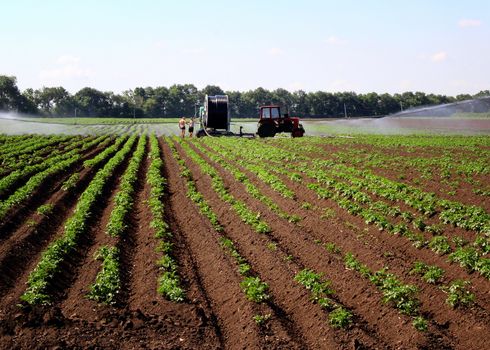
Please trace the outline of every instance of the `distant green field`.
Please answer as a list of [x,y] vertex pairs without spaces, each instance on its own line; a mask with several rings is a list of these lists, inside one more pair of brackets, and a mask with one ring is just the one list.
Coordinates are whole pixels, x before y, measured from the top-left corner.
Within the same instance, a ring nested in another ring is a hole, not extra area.
[[[69,117],[63,118],[39,117],[41,118],[22,118],[22,120],[27,121],[57,124],[82,125],[102,125],[125,124],[159,124],[178,123],[180,118],[138,118],[134,119],[130,118],[106,118],[102,117],[96,118],[73,118]],[[245,122],[252,122],[257,120],[254,118],[247,118],[245,119],[235,119],[236,121]]]
[[[461,114],[457,117],[396,117],[374,118],[322,119],[301,120],[308,136],[352,135],[367,134],[400,135],[415,134],[446,135],[490,135],[490,118],[479,114]],[[133,119],[113,118],[24,118],[20,119],[0,119],[0,134],[22,134],[27,133],[50,134],[101,134],[105,133],[118,134],[129,132],[153,132],[159,135],[174,135],[180,133],[177,118],[149,118],[135,119],[133,124]],[[257,119],[232,119],[230,128],[232,132],[239,133],[241,126],[244,133],[255,133],[257,129]],[[278,134],[277,137],[290,137],[290,134]],[[198,123],[197,128],[201,128]]]

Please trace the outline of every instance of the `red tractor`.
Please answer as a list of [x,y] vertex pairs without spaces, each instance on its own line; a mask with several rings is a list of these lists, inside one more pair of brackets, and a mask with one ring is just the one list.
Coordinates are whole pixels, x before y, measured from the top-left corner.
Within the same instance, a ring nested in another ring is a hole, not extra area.
[[299,123],[300,119],[296,117],[291,117],[287,114],[281,115],[280,107],[276,105],[272,105],[268,106],[261,106],[260,111],[257,134],[262,138],[265,137],[274,137],[276,133],[284,132],[291,133],[292,137],[302,137],[305,132],[303,125]]

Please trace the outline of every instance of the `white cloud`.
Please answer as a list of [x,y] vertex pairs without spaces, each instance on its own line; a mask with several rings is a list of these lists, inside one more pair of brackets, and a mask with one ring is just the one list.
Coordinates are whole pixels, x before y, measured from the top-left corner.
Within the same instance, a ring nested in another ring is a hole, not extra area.
[[56,61],[56,67],[49,69],[41,70],[39,77],[43,80],[47,82],[59,82],[59,80],[79,79],[88,78],[93,76],[93,72],[88,68],[84,67],[80,64],[81,60],[80,58],[75,56],[69,55],[61,55]]
[[332,35],[326,39],[326,43],[332,45],[343,45],[347,43],[347,41],[336,36],[334,36]]
[[272,56],[279,56],[283,54],[284,53],[282,49],[275,47],[273,47],[268,50],[268,54]]
[[481,25],[481,21],[477,19],[462,19],[458,21],[458,25],[460,28],[473,27],[477,27]]
[[439,51],[441,52],[437,52],[431,55],[430,58],[431,61],[437,63],[444,61],[447,59],[447,52],[443,51]]

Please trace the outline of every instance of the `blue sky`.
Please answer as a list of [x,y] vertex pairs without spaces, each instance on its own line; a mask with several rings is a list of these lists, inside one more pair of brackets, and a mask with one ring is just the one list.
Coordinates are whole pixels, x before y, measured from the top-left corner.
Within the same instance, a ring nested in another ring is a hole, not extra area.
[[16,75],[20,89],[48,86],[63,86],[73,93],[87,85],[101,90],[118,92],[139,86],[169,86],[176,83],[192,83],[201,88],[209,84],[219,85],[226,90],[249,90],[260,86],[268,89],[285,88],[289,90],[322,91],[389,92],[420,91],[453,95],[490,89],[490,0],[419,0],[275,1],[190,0],[170,1],[143,0],[137,1],[0,0],[0,74]]

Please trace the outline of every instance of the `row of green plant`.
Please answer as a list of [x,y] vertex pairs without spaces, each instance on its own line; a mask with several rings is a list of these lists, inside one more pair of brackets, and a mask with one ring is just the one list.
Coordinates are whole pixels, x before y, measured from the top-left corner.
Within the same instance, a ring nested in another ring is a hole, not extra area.
[[[301,219],[297,214],[290,214],[280,208],[278,204],[272,199],[261,192],[257,186],[252,183],[245,173],[244,173],[231,163],[230,158],[226,158],[219,154],[210,152],[199,142],[193,142],[193,145],[200,151],[207,156],[213,161],[219,164],[233,175],[237,181],[243,183],[247,192],[255,198],[259,200],[267,206],[274,213],[290,222],[296,223],[300,221]],[[265,170],[261,169],[262,173],[265,174]],[[293,191],[288,189],[289,193]],[[288,188],[284,185],[286,189]]]
[[429,265],[419,261],[416,261],[413,265],[413,269],[409,272],[420,276],[422,280],[430,284],[435,284],[440,285],[440,289],[447,294],[446,303],[450,305],[452,308],[470,306],[475,302],[475,295],[467,289],[471,285],[470,281],[461,280],[461,279],[453,281],[447,285],[442,284],[441,281],[444,274],[444,270],[437,266]]
[[0,178],[8,175],[14,171],[24,168],[24,167],[41,163],[46,159],[65,153],[78,146],[76,146],[80,141],[89,142],[96,138],[93,136],[85,137],[79,136],[63,141],[58,144],[52,145],[35,150],[31,153],[22,155],[23,156],[5,159],[1,162],[0,173]]
[[102,261],[101,265],[101,269],[97,275],[94,283],[90,287],[87,296],[90,299],[108,305],[114,305],[117,301],[117,296],[120,291],[121,287],[119,252],[119,248],[112,246],[102,246],[95,252],[94,259]]
[[115,204],[110,216],[106,229],[107,234],[113,237],[120,236],[127,227],[126,223],[128,214],[133,207],[134,199],[133,200],[135,184],[138,179],[138,173],[145,151],[147,140],[146,136],[140,136],[136,149],[128,166],[120,181],[119,189],[114,198],[114,202]]
[[[391,180],[375,175],[370,170],[359,170],[339,163],[333,160],[315,160],[314,162],[327,168],[331,168],[334,173],[349,173],[365,179],[356,179],[358,186],[363,187],[382,197],[397,201],[402,201],[426,215],[432,215],[439,211],[439,217],[441,222],[451,224],[458,227],[490,235],[490,216],[483,208],[475,206],[465,205],[461,203],[437,198],[434,193],[428,193],[413,186]],[[433,163],[428,169],[439,168],[452,164],[451,155],[445,155],[438,167]],[[488,164],[484,165],[485,171],[481,169],[477,171],[478,167],[474,165],[468,165],[468,160],[464,159],[463,163],[474,172],[483,173],[490,171]],[[488,163],[488,156],[480,158],[484,163]],[[317,152],[324,152],[324,149],[318,147]],[[297,144],[292,151],[298,151]],[[382,157],[394,158],[391,155]],[[287,146],[286,142],[281,144]],[[290,149],[294,146],[289,145]],[[373,156],[370,152],[369,156]]]
[[333,328],[346,328],[352,321],[353,316],[351,312],[333,300],[331,297],[335,292],[331,287],[331,282],[328,280],[323,280],[323,276],[309,269],[303,269],[295,275],[295,280],[309,290],[311,295],[311,300],[329,312],[329,321]]
[[[482,196],[488,196],[490,193],[483,188],[480,181],[475,177],[487,175],[490,170],[488,163],[490,152],[483,147],[465,147],[458,149],[442,149],[437,154],[431,153],[429,158],[423,157],[418,157],[415,151],[413,155],[407,156],[395,156],[383,154],[384,149],[374,152],[369,153],[370,157],[374,156],[377,159],[374,165],[372,160],[365,162],[355,157],[365,168],[368,164],[372,170],[383,167],[389,169],[396,167],[403,173],[397,177],[402,180],[406,180],[403,171],[418,171],[419,175],[415,177],[412,183],[420,187],[424,185],[421,180],[434,181],[439,181],[441,194],[446,186],[446,194],[451,196],[456,194],[456,190],[461,188],[461,183],[465,182],[472,187],[472,192],[477,195]],[[352,159],[342,151],[342,158],[348,157]]]
[[185,291],[182,286],[181,279],[178,272],[178,264],[172,255],[173,245],[171,241],[173,236],[168,225],[165,220],[164,211],[164,200],[166,184],[166,180],[162,175],[163,163],[159,143],[155,134],[150,134],[150,152],[149,157],[151,162],[148,169],[146,182],[150,185],[150,194],[148,202],[153,216],[150,226],[155,230],[155,237],[161,241],[156,249],[164,255],[156,262],[162,272],[158,281],[157,291],[169,300],[176,302],[181,302],[185,300]]
[[46,158],[43,162],[32,165],[27,165],[27,162],[18,162],[24,166],[12,172],[8,175],[0,179],[0,194],[5,194],[12,190],[17,183],[35,174],[50,168],[62,161],[70,158],[76,155],[81,155],[86,150],[100,143],[101,139],[105,138],[105,137],[92,140],[86,140],[86,139],[78,141],[72,143],[71,147],[65,152]]
[[[106,228],[106,232],[109,236],[116,237],[120,236],[127,228],[126,222],[128,214],[133,206],[133,202],[134,187],[137,180],[137,175],[145,152],[146,140],[146,136],[141,136],[138,141],[136,149],[132,156],[128,166],[123,175],[120,182],[119,189],[114,198],[114,207],[109,218]],[[102,260],[101,268],[96,277],[95,281],[90,287],[87,297],[101,303],[112,305],[118,302],[116,298],[121,288],[119,264],[119,248],[112,246],[104,246],[99,249],[94,258],[98,260]]]
[[[393,234],[397,234],[408,239],[413,242],[414,246],[420,248],[426,245],[435,252],[439,254],[450,253],[452,250],[447,237],[441,235],[433,237],[428,243],[422,234],[412,232],[405,223],[394,224],[396,225],[391,224],[387,216],[383,214],[384,210],[371,201],[364,193],[347,185],[336,182],[321,170],[312,170],[310,167],[304,166],[303,171],[324,185],[330,185],[336,192],[326,189],[319,184],[309,184],[308,187],[316,192],[322,198],[330,198],[337,202],[338,205],[346,210],[353,215],[362,217],[367,224],[375,224],[382,230],[386,230]],[[488,238],[479,235],[473,244],[481,249],[456,244],[456,248],[449,256],[449,261],[454,262],[458,262],[463,267],[467,268],[470,272],[477,271],[486,278],[490,278],[490,259],[484,256],[488,251]],[[404,220],[413,222],[413,226],[422,231],[431,231],[440,234],[435,227],[431,227],[426,225],[418,219],[414,219],[410,213],[406,212],[397,211],[395,207],[387,207],[388,213],[392,216],[400,215]],[[358,202],[362,204],[371,203],[368,208],[356,203]]]
[[222,200],[230,204],[231,206],[241,219],[244,222],[252,227],[257,233],[266,233],[270,232],[270,228],[267,223],[260,218],[262,214],[251,211],[245,203],[235,198],[228,190],[225,185],[221,176],[219,175],[218,171],[205,160],[185,142],[178,140],[188,156],[197,164],[203,173],[210,176],[212,187],[219,197]]
[[[352,188],[346,184],[340,183],[320,170],[319,171],[302,164],[302,167],[285,166],[278,162],[271,166],[271,171],[276,172],[279,168],[300,170],[309,177],[314,179],[319,182],[329,185],[332,189],[327,189],[319,184],[312,183],[307,186],[316,192],[320,198],[333,198],[337,200],[339,205],[355,215],[363,214],[363,216],[368,223],[375,223],[382,229],[387,229],[396,233],[403,232],[412,239],[417,246],[421,246],[425,244],[423,236],[414,234],[408,231],[408,229],[402,225],[391,225],[387,218],[376,211],[386,210],[386,205],[380,202],[371,203],[370,198],[365,194]],[[252,161],[250,153],[261,154],[260,146],[253,149],[246,155],[244,154],[248,152],[240,152],[236,157],[245,157],[248,161]],[[370,208],[364,209],[359,205],[351,202],[353,199],[363,204],[370,203]],[[274,155],[275,151],[267,149],[267,155]],[[389,212],[397,213],[396,208],[389,208]],[[279,160],[283,157],[286,152],[281,152]],[[411,218],[410,214],[406,214],[406,218]]]
[[[286,198],[295,199],[295,195],[294,191],[289,188],[281,179],[274,175],[266,168],[264,164],[260,165],[250,162],[240,157],[235,157],[231,151],[228,151],[222,148],[220,148],[219,154],[225,156],[229,159],[233,159],[234,161],[245,169],[256,175],[260,180],[266,184],[272,189],[277,192],[282,196]],[[206,139],[202,141],[209,146],[215,151],[217,151],[217,145],[220,143],[215,140],[208,140]]]
[[250,264],[240,254],[236,248],[232,240],[226,237],[220,237],[220,244],[235,260],[238,267],[238,272],[243,278],[240,284],[241,288],[248,300],[258,303],[268,300],[270,297],[267,293],[269,287],[267,283],[261,281],[261,279],[253,274]]
[[76,251],[81,236],[87,231],[89,218],[92,216],[95,205],[101,198],[105,187],[110,178],[114,176],[115,170],[126,158],[130,152],[136,140],[137,136],[131,136],[124,145],[122,149],[115,154],[102,169],[98,171],[86,189],[80,196],[72,216],[65,223],[63,235],[52,242],[44,252],[38,264],[29,276],[27,283],[27,289],[21,297],[22,300],[30,304],[50,304],[51,300],[49,289],[54,279],[58,277],[62,263],[65,259]]
[[[412,233],[405,224],[391,225],[386,217],[375,213],[376,210],[395,217],[399,215],[404,219],[408,221],[412,221],[414,227],[422,231],[426,231],[435,234],[441,234],[439,227],[426,225],[420,218],[414,219],[410,213],[397,210],[397,207],[390,207],[386,205],[380,207],[379,202],[370,205],[368,209],[347,201],[338,201],[338,203],[352,214],[361,216],[365,219],[366,223],[374,223],[382,229],[386,229],[390,232],[404,236],[413,241],[417,248],[426,244],[422,235]],[[490,259],[485,257],[490,248],[490,243],[488,237],[481,235],[477,235],[472,247],[465,247],[466,242],[458,242],[458,237],[453,238],[456,248],[449,256],[449,261],[454,262],[458,262],[462,267],[467,268],[470,272],[477,271],[485,277],[490,279]],[[439,254],[450,253],[452,250],[447,237],[441,236],[434,236],[428,244],[431,249]],[[344,189],[343,195],[347,195],[347,199],[362,203],[371,202],[359,189],[363,186],[350,188],[340,184]],[[318,170],[311,176],[325,183],[335,184],[335,179],[325,180],[325,174]],[[332,195],[328,198],[339,199],[334,195],[327,191],[322,191],[321,196]],[[309,185],[310,188],[319,191],[319,185]],[[314,172],[305,166],[305,171]],[[337,182],[336,187],[340,187]]]
[[11,195],[6,199],[0,202],[0,221],[2,221],[13,208],[23,203],[32,196],[35,190],[50,177],[62,172],[74,164],[81,158],[79,154],[76,154],[67,159],[60,160],[43,171],[40,172],[31,177],[23,186],[19,188]]
[[197,189],[195,182],[190,171],[187,167],[184,160],[180,157],[176,149],[174,144],[170,138],[165,138],[166,142],[171,150],[173,158],[176,160],[179,165],[180,169],[180,176],[186,180],[187,192],[187,197],[191,199],[197,206],[202,214],[207,217],[214,229],[219,233],[223,231],[223,228],[219,221],[218,217],[204,197]]
[[[490,235],[490,215],[483,208],[475,206],[469,206],[458,202],[442,199],[438,199],[434,193],[429,193],[412,186],[394,181],[378,176],[366,171],[361,171],[338,164],[333,166],[335,173],[341,171],[354,175],[361,176],[364,178],[350,179],[358,188],[363,188],[370,191],[374,194],[393,201],[401,201],[417,210],[427,216],[431,216],[439,212],[439,218],[442,223],[449,224],[469,230]],[[332,166],[331,164],[326,166]]]
[[101,152],[94,157],[85,161],[83,165],[84,165],[85,168],[94,167],[98,164],[104,161],[114,154],[129,137],[127,134],[124,134],[120,136],[115,140],[114,144],[106,148]]
[[[438,200],[433,193],[426,193],[406,184],[398,183],[372,174],[368,171],[361,171],[330,160],[320,160],[316,159],[311,161],[319,168],[323,166],[337,176],[343,178],[349,175],[349,180],[359,188],[366,188],[378,195],[391,200],[397,200],[402,201],[420,211],[426,215],[434,215],[437,204],[442,208],[441,217],[443,221],[458,226],[468,229],[473,229],[479,231],[485,231],[485,227],[488,226],[488,215],[480,208],[469,206],[465,206],[459,203],[445,200]],[[459,219],[454,215],[451,218],[450,212],[458,213]],[[350,175],[365,177],[365,179],[357,179]],[[310,162],[305,162],[302,166],[308,166]],[[467,217],[466,221],[461,218]]]
[[[220,234],[219,241],[221,246],[235,261],[238,267],[238,273],[242,276],[242,280],[240,286],[245,295],[248,300],[258,303],[266,302],[270,297],[268,293],[269,286],[258,277],[252,273],[252,269],[249,263],[241,256],[232,240]],[[188,190],[187,195],[198,207],[200,212],[209,219],[211,223],[217,232],[221,233],[223,229],[219,222],[216,214],[198,190],[192,177],[191,173],[186,164],[179,154],[171,140],[168,137],[166,140],[172,152],[172,155],[179,165],[182,177],[186,180]],[[255,321],[259,324],[265,323],[267,316],[254,316]]]
[[[428,243],[422,234],[411,232],[405,223],[391,224],[387,216],[399,216],[407,222],[412,222],[414,228],[436,234],[442,233],[439,227],[426,225],[421,218],[416,218],[409,212],[401,212],[397,206],[392,207],[381,202],[373,202],[366,194],[361,191],[362,186],[369,186],[364,183],[360,186],[354,186],[337,181],[333,174],[344,179],[351,179],[355,182],[354,174],[359,175],[355,170],[345,170],[329,161],[321,161],[305,162],[284,167],[291,169],[299,170],[311,178],[315,179],[318,183],[312,183],[307,186],[316,192],[320,198],[332,198],[338,205],[347,210],[350,214],[363,217],[365,221],[376,225],[381,229],[407,238],[413,242],[414,246],[419,248],[428,244],[429,248],[438,253],[450,253],[452,249],[446,236],[435,236]],[[474,245],[478,248],[457,246],[454,255],[450,255],[450,260],[458,262],[470,271],[477,271],[487,278],[489,277],[488,267],[490,263],[489,259],[485,257],[490,245],[487,237],[480,235],[475,240]],[[263,153],[274,157],[275,162],[289,152],[279,151],[270,149],[274,147],[263,148],[255,147],[255,153]],[[388,194],[381,191],[376,191],[377,194],[393,201],[395,194],[407,186],[403,184],[395,184]],[[418,199],[422,201],[429,196],[419,192]],[[276,162],[271,169],[275,170],[281,166]],[[330,172],[323,169],[329,166],[335,169]],[[378,180],[384,179],[372,176]]]
[[388,272],[386,268],[373,272],[365,265],[358,261],[352,253],[345,253],[344,260],[346,268],[357,271],[364,277],[370,280],[383,294],[383,301],[394,306],[400,313],[414,317],[413,325],[417,330],[424,331],[428,329],[428,322],[419,313],[419,308],[420,302],[417,297],[418,289],[416,286],[402,283],[394,274]]
[[8,151],[11,147],[15,145],[19,145],[25,142],[28,142],[36,137],[39,137],[39,135],[31,134],[7,135],[9,134],[0,134],[0,153],[3,153],[2,154],[6,151]]
[[[329,287],[330,281],[321,281],[321,276],[308,269],[304,269],[295,276],[295,280],[309,290],[312,295],[312,301],[319,304],[329,312],[329,322],[335,328],[344,328],[351,324],[353,316],[351,312],[341,305],[329,297],[335,292]],[[262,301],[267,297],[265,293],[268,287],[257,277],[247,276],[241,284],[242,288],[249,299],[258,302]],[[227,249],[232,257],[234,257],[240,274],[246,276],[250,272],[251,268],[247,261],[240,255],[232,241],[225,237],[220,237],[220,244]],[[174,156],[177,160],[183,169],[181,173],[183,177],[193,179],[186,167],[185,162],[181,160],[174,146],[172,145]],[[219,163],[232,172],[233,171],[224,160],[214,156],[214,154],[208,152],[195,143],[194,145],[213,160]],[[256,323],[265,322],[264,317],[265,316],[256,316]],[[237,179],[245,176],[245,174],[238,172]],[[270,249],[276,250],[276,245],[272,243],[267,247],[274,247]],[[290,260],[291,256],[289,256],[285,259]]]
[[4,158],[4,155],[21,149],[29,146],[38,142],[40,138],[46,139],[46,136],[42,135],[33,134],[15,135],[10,135],[0,134],[2,141],[0,148],[0,157]]
[[2,162],[10,158],[15,158],[25,154],[30,154],[35,151],[49,146],[51,145],[55,145],[61,142],[66,141],[74,137],[74,136],[55,135],[53,136],[37,136],[28,142],[17,145],[11,145],[7,151],[0,155],[0,159]]

